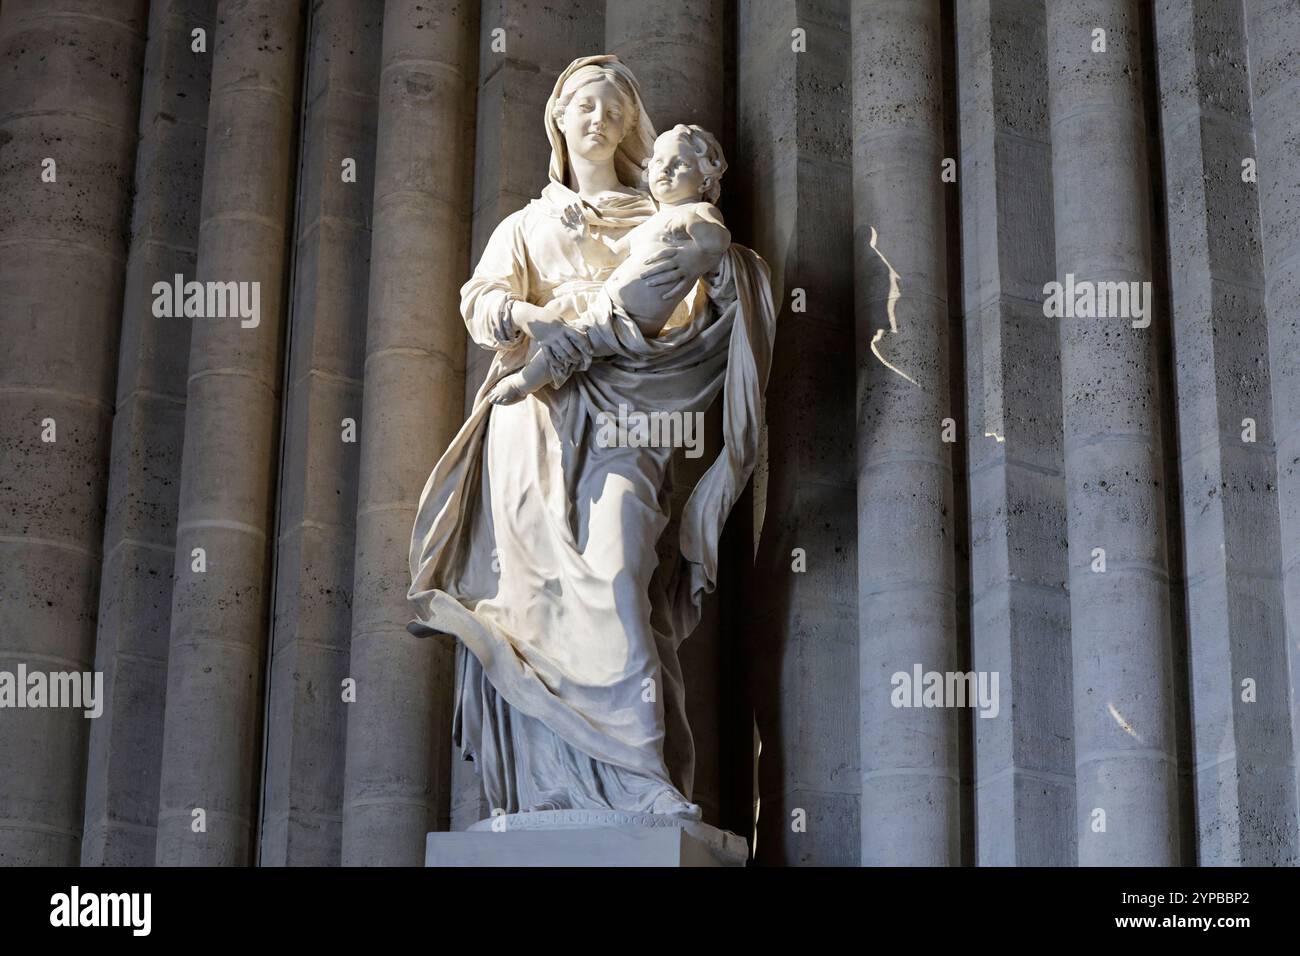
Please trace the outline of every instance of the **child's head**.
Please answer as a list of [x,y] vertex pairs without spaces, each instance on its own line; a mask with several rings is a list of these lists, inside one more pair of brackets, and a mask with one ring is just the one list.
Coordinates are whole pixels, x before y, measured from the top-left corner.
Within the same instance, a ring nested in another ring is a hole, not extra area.
[[645,161],[647,182],[652,196],[660,203],[674,205],[702,199],[711,203],[716,202],[720,194],[720,178],[728,166],[720,146],[712,134],[698,126],[679,124],[658,136],[651,156]]

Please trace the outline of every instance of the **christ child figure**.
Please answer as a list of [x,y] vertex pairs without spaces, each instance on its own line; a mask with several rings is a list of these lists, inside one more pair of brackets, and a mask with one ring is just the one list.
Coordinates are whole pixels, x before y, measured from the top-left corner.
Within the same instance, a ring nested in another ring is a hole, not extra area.
[[[658,208],[655,214],[617,240],[590,234],[580,203],[566,209],[562,222],[592,262],[611,257],[619,263],[600,290],[613,307],[628,315],[645,338],[655,338],[700,278],[714,270],[732,241],[716,203],[720,192],[720,179],[728,164],[715,137],[700,126],[679,124],[656,138],[652,156],[645,162],[649,190]],[[535,347],[523,368],[503,378],[489,393],[488,399],[499,406],[513,404],[547,384],[557,385],[564,377],[545,348]],[[676,250],[687,251],[691,268],[666,292],[661,290],[665,278],[654,267]],[[548,307],[557,317],[578,329],[590,329],[593,319],[571,312],[572,297],[560,297]],[[589,339],[594,358],[611,354]]]

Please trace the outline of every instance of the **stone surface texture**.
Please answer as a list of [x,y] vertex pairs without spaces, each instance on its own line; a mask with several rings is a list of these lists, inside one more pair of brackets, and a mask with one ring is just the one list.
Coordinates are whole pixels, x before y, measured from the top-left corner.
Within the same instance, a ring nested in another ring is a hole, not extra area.
[[[422,865],[430,836],[473,855],[508,837],[531,855],[574,851],[571,829],[464,832],[497,809],[451,742],[458,659],[452,643],[411,636],[409,540],[425,480],[464,422],[493,355],[467,337],[459,293],[499,223],[540,195],[550,153],[541,115],[557,75],[577,56],[615,52],[635,73],[656,126],[692,121],[716,133],[729,162],[719,203],[730,231],[771,265],[777,330],[757,467],[723,534],[717,587],[680,652],[704,824],[739,836],[755,865],[1297,865],[1300,845],[1300,0],[152,0],[2,0],[0,25],[0,865]],[[159,315],[153,287],[173,279],[260,283],[260,321]],[[18,671],[102,673],[104,711],[5,705],[6,682]],[[709,843],[669,827],[578,827],[597,858],[681,861]],[[1048,313],[1047,285],[1150,282],[1145,318]],[[914,672],[998,674],[998,713],[902,694],[893,684]],[[721,427],[715,411],[705,441],[715,454]]]

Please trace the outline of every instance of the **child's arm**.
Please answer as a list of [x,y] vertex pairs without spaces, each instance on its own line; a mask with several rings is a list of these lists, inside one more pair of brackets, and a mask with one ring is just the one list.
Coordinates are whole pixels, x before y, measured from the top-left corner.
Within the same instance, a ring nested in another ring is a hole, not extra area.
[[[665,301],[671,299],[699,278],[714,271],[731,244],[731,236],[724,224],[719,210],[708,202],[697,202],[689,209],[685,224],[676,226],[674,239],[669,246],[644,259],[644,265],[653,267],[639,276],[653,289],[675,282],[661,297]],[[680,238],[683,229],[688,243]]]
[[731,246],[731,235],[724,222],[720,211],[713,204],[701,202],[694,207],[694,216],[687,225],[687,233],[707,254],[720,256]]

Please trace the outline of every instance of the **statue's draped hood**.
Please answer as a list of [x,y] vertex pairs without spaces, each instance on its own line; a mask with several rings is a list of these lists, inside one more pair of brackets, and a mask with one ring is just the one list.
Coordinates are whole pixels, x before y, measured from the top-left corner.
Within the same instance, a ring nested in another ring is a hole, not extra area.
[[635,127],[627,131],[614,157],[615,167],[619,179],[624,185],[641,188],[641,163],[652,154],[656,134],[641,97],[639,84],[630,70],[613,53],[578,58],[571,62],[559,76],[546,105],[544,123],[552,149],[548,173],[551,181],[570,188],[574,185],[568,181],[569,170],[566,143],[553,118],[553,113],[569,80],[582,69],[595,70],[616,75],[631,89],[636,108],[637,120]]

